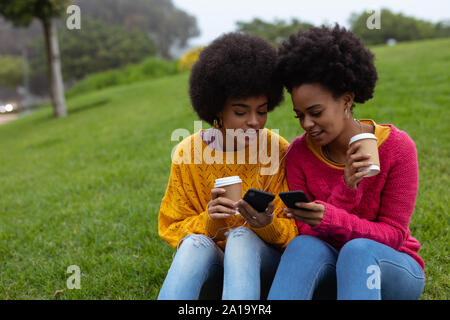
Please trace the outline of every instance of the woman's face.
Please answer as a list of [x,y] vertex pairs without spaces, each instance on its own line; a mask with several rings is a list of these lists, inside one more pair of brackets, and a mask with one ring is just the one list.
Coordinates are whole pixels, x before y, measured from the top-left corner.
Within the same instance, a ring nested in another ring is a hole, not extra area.
[[350,107],[353,102],[353,98],[351,94],[345,94],[337,98],[333,96],[332,92],[323,86],[317,83],[305,84],[292,89],[291,96],[296,116],[300,121],[300,125],[307,133],[315,144],[322,146],[326,145],[338,138],[345,128],[347,120],[351,115]]
[[256,135],[245,136],[245,145],[247,146],[250,140],[256,138],[259,131],[264,128],[267,120],[268,106],[268,99],[264,96],[258,96],[256,97],[238,99],[229,99],[226,103],[224,108],[219,115],[222,123],[222,130],[223,134],[227,134],[226,129],[233,129],[237,133],[243,131],[249,133],[256,133]]

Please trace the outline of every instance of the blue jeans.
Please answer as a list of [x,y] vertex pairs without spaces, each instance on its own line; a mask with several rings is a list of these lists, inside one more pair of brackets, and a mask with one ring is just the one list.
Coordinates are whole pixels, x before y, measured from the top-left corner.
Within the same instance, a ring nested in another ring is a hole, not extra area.
[[355,239],[346,243],[339,252],[329,244],[317,238],[305,235],[294,238],[289,244],[282,257],[268,296],[269,300],[337,299],[342,300],[370,300],[391,299],[414,300],[419,299],[423,291],[425,282],[423,270],[417,262],[407,254],[395,250],[385,245],[369,239]]
[[239,227],[229,232],[226,246],[225,253],[209,238],[203,235],[193,234],[186,237],[177,252],[158,296],[158,300],[175,300],[218,299],[222,296],[223,300],[238,299],[259,299],[267,296],[281,256],[280,252],[262,240],[249,228]]

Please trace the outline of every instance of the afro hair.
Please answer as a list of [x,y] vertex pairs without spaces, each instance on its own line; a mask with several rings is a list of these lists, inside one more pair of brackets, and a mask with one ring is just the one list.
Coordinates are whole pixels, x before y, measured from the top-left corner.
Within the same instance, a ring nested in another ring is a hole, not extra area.
[[191,72],[189,82],[189,92],[192,105],[200,118],[212,125],[218,114],[222,111],[228,99],[236,99],[260,96],[266,96],[268,100],[268,111],[272,110],[283,101],[283,86],[281,80],[276,76],[277,64],[277,49],[264,39],[258,37],[240,33],[229,33],[221,36],[215,40],[201,52],[198,60],[194,65]]
[[355,94],[354,101],[358,103],[363,103],[372,98],[376,82],[378,78],[376,69],[374,65],[374,55],[363,44],[357,35],[336,24],[334,28],[323,27],[313,27],[305,31],[301,31],[291,36],[281,44],[278,54],[278,71],[285,87],[290,93],[293,88],[306,83],[319,83],[327,88],[337,97],[347,92]]

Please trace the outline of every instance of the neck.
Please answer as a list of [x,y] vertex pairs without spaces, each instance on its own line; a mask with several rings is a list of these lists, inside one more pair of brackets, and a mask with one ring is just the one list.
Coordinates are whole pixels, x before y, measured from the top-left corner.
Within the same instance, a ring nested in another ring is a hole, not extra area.
[[245,145],[240,145],[238,140],[237,137],[233,136],[227,135],[225,127],[220,129],[223,138],[221,142],[222,142],[222,150],[225,152],[238,151],[243,149],[247,146]]
[[345,130],[334,140],[327,145],[323,147],[324,152],[329,159],[335,162],[340,163],[345,163],[346,157],[346,153],[348,149],[348,144],[351,138],[352,137],[357,134],[367,132],[372,132],[373,134],[372,126],[363,124],[352,117],[345,125]]

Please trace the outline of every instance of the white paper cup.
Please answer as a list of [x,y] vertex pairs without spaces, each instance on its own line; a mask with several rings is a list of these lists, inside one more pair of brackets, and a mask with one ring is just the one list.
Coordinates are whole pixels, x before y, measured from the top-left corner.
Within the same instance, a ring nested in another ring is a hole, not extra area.
[[374,163],[369,167],[360,168],[359,171],[369,171],[371,172],[363,177],[370,177],[376,175],[380,172],[380,166],[378,150],[378,145],[377,147],[378,139],[374,134],[370,133],[363,133],[354,136],[350,139],[349,146],[356,142],[360,142],[360,147],[358,152],[370,154],[372,156],[366,161]]
[[222,188],[226,190],[226,192],[222,195],[221,196],[225,197],[234,201],[239,201],[242,197],[242,187],[241,185],[242,181],[239,176],[231,176],[229,177],[219,178],[215,180],[214,187],[215,188]]

